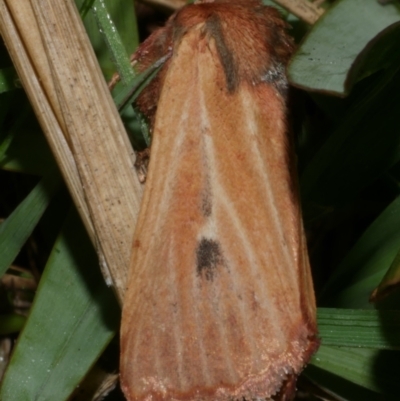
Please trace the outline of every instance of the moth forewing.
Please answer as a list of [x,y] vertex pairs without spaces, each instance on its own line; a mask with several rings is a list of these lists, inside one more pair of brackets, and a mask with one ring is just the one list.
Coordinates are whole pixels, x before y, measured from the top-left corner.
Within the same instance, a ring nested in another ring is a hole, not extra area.
[[284,65],[292,48],[276,11],[253,1],[219,2],[187,6],[170,19],[164,31],[159,32],[138,53],[144,64],[159,56],[164,42],[165,52],[172,44],[173,54],[154,87],[142,98],[142,110],[152,110],[150,96],[159,96],[154,122],[150,164],[143,201],[134,238],[131,275],[124,302],[121,335],[121,384],[128,400],[216,400],[291,399],[296,378],[317,347],[315,305],[293,165],[292,148],[287,131]]

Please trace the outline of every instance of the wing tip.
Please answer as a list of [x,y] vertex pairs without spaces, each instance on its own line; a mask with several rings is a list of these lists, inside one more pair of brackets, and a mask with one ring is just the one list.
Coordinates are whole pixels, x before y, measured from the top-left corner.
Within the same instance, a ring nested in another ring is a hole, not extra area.
[[281,358],[279,362],[271,364],[267,369],[256,375],[252,375],[248,377],[238,385],[222,385],[219,387],[203,388],[193,388],[189,391],[181,392],[172,391],[166,388],[163,383],[157,383],[153,382],[152,390],[148,390],[141,394],[135,393],[129,384],[128,375],[121,377],[121,387],[128,401],[289,401],[294,398],[296,391],[296,383],[298,377],[316,350],[318,349],[320,341],[316,335],[310,335],[307,340],[306,347],[293,346],[294,350],[291,352],[285,352],[285,356]]

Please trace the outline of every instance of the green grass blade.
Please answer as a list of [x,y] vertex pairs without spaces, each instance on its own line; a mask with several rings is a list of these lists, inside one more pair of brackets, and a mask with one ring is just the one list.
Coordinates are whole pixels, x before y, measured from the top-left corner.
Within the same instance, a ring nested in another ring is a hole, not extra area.
[[[370,294],[383,278],[395,257],[398,251],[400,243],[400,197],[398,197],[385,209],[364,233],[354,246],[339,265],[330,279],[324,291],[320,300],[321,304],[331,307],[336,307],[369,309],[373,306],[369,303]],[[398,306],[393,305],[390,309],[394,309]]]
[[42,401],[49,400],[65,401],[75,389],[113,336],[118,325],[120,316],[119,309],[113,294],[106,286],[98,268],[98,262],[92,246],[75,212],[68,216],[61,234],[54,247],[41,279],[29,318],[19,338],[0,390],[1,401],[30,400]]
[[126,109],[131,107],[132,103],[136,100],[142,91],[151,81],[155,77],[159,70],[165,62],[170,56],[170,54],[168,54],[158,60],[152,65],[144,71],[138,74],[130,81],[128,85],[119,90],[114,96],[114,101],[120,114],[123,114],[126,110]]
[[103,35],[106,44],[109,50],[111,57],[120,76],[123,83],[125,83],[130,81],[134,76],[134,72],[130,62],[129,57],[126,51],[123,43],[106,7],[104,0],[96,0],[93,4],[92,10],[98,25],[100,31]]
[[[388,26],[372,39],[357,57],[352,66],[347,76],[346,85],[347,91],[349,91],[355,82],[371,75],[377,71],[389,68],[394,64],[398,64],[400,57],[400,21]],[[399,14],[399,21],[400,19],[400,12]]]
[[[92,5],[86,0],[76,0],[77,5],[85,15],[83,21],[102,70],[107,82],[117,70],[123,74],[123,79],[128,81],[125,76],[125,71],[128,71],[128,78],[133,71],[130,64],[128,55],[132,54],[136,49],[139,43],[139,38],[135,11],[134,2],[107,0],[103,1],[95,0],[90,10],[87,8]],[[93,11],[94,6],[97,10],[96,17]]]
[[61,177],[57,174],[43,178],[24,200],[18,206],[12,213],[0,226],[0,276],[2,276],[13,261],[28,238],[31,234],[43,214],[48,206],[54,194],[61,182]]
[[324,370],[370,390],[389,396],[398,396],[400,393],[400,383],[398,379],[400,374],[400,367],[398,362],[400,353],[393,351],[385,351],[373,349],[359,348],[336,347],[321,345],[318,351],[311,360],[311,364]]
[[95,0],[82,0],[80,1],[76,1],[77,5],[79,4],[79,11],[82,19],[84,19],[88,13],[91,9]]
[[375,0],[342,0],[336,2],[319,20],[305,39],[294,56],[288,70],[289,80],[295,85],[307,89],[334,93],[341,95],[348,93],[355,79],[349,81],[348,76],[358,56],[379,33],[392,24],[400,21],[400,10],[396,4],[388,4],[384,6]]
[[395,310],[391,311],[338,309],[322,308],[318,308],[318,322],[319,334],[323,345],[336,346],[400,350],[400,311]]
[[373,292],[370,299],[374,302],[378,301],[382,299],[390,293],[394,291],[399,289],[400,283],[400,249],[391,265],[386,273],[384,277],[377,287]]
[[151,81],[156,75],[166,60],[170,55],[168,54],[161,58],[144,71],[138,74],[125,86],[118,86],[114,92],[114,101],[127,129],[128,129],[130,139],[134,148],[139,149],[144,146],[147,147],[150,145],[150,140],[149,131],[144,117],[140,115],[132,105],[142,91]]

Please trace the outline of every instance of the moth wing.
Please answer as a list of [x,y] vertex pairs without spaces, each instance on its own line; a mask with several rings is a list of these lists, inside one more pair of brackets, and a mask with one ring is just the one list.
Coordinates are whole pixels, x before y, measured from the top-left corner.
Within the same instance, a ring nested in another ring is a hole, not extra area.
[[214,40],[203,33],[201,24],[185,34],[172,59],[165,78],[158,106],[153,136],[151,159],[142,206],[135,235],[131,276],[124,303],[121,336],[122,357],[121,366],[122,387],[129,400],[189,400],[268,399],[275,394],[301,370],[315,346],[315,305],[296,187],[290,160],[291,152],[287,135],[285,102],[277,90],[270,84],[250,85],[242,82],[236,91],[228,91],[225,76]]

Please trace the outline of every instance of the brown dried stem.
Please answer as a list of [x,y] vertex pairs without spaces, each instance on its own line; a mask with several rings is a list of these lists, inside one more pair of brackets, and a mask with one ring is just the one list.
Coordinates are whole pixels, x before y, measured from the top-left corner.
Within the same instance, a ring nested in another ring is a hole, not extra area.
[[134,154],[101,72],[73,0],[0,0],[0,30],[18,73],[89,234],[97,249],[106,279],[113,285],[121,302],[124,294],[130,259],[131,243],[142,191],[134,170]]

